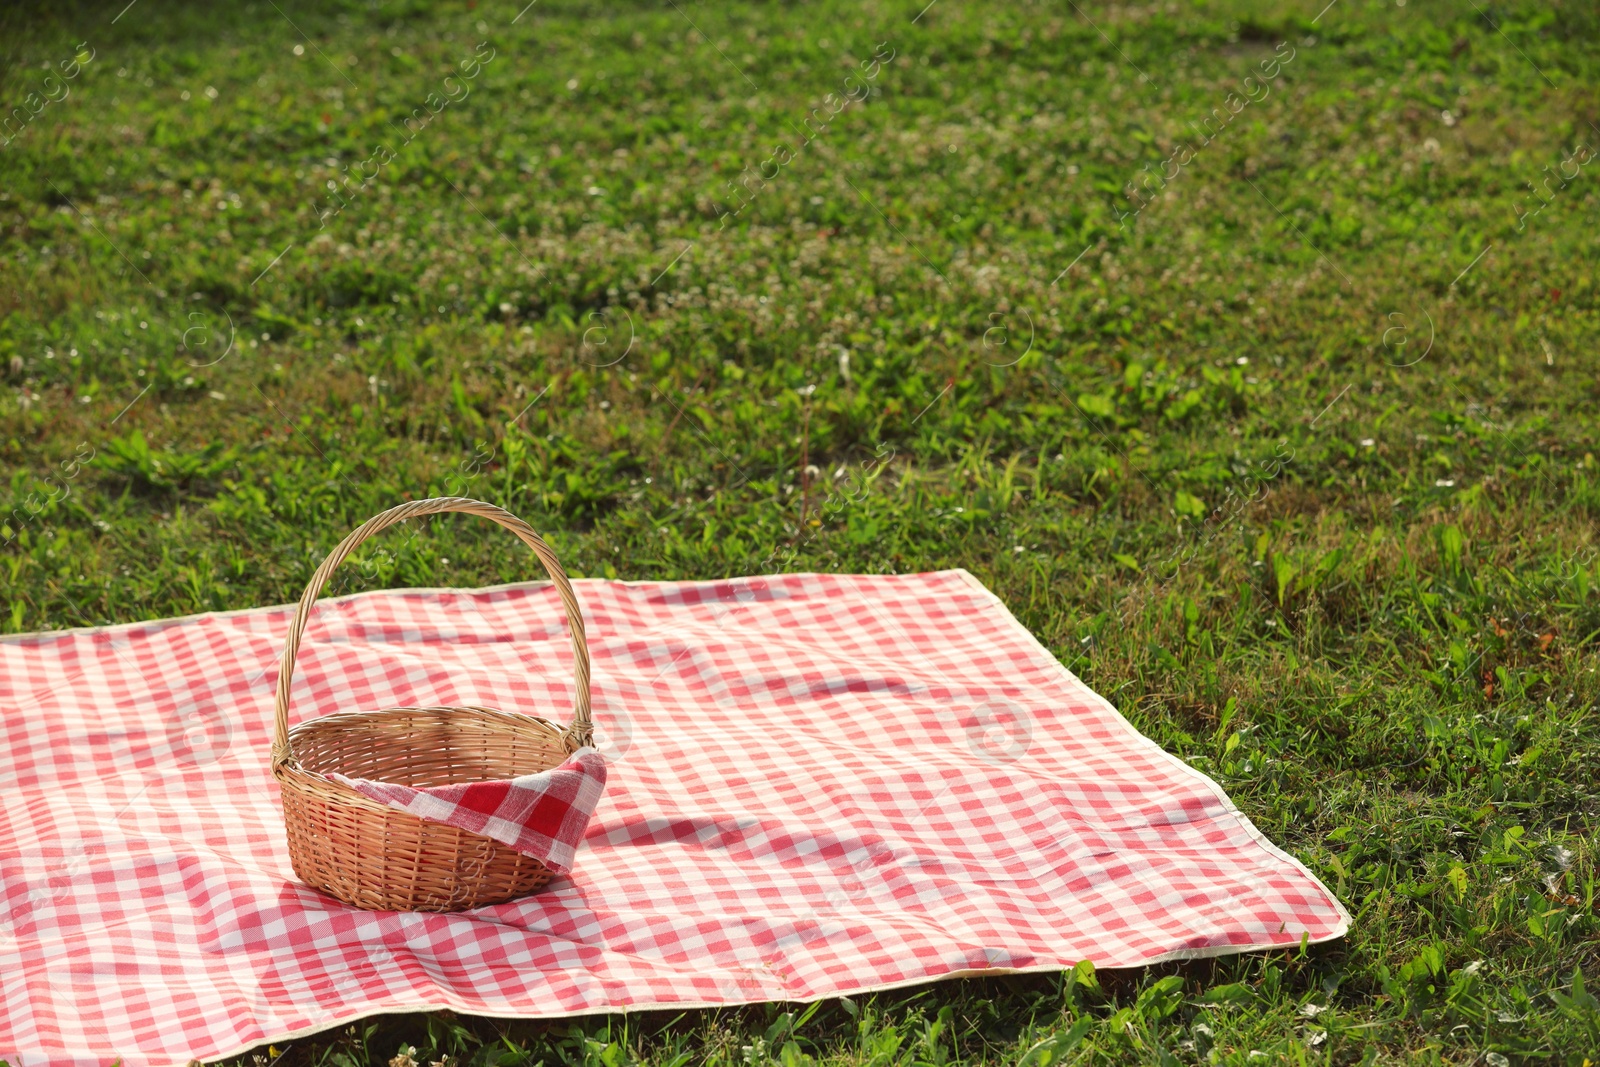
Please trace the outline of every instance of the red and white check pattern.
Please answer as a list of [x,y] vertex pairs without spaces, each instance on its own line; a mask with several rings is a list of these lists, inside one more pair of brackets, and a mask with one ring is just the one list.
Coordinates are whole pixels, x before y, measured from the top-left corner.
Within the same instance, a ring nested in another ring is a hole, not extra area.
[[[1317,878],[1262,837],[1214,783],[1147,740],[1044,650],[968,573],[898,576],[791,575],[701,583],[576,582],[591,637],[597,746],[611,775],[573,870],[533,897],[462,914],[360,912],[298,884],[288,862],[279,796],[267,765],[276,663],[293,609],[286,607],[0,640],[0,1057],[18,1064],[166,1064],[218,1057],[379,1012],[440,1008],[502,1016],[556,1016],[613,1010],[810,1000],[960,975],[1057,969],[1087,958],[1103,968],[1328,940],[1344,934],[1349,916]],[[291,714],[297,718],[347,709],[474,703],[566,720],[573,695],[570,653],[558,598],[542,583],[489,590],[371,593],[319,605],[300,654]]]
[[335,773],[327,776],[373,799],[426,820],[450,825],[485,836],[539,860],[554,873],[563,874],[571,871],[575,853],[603,791],[607,775],[606,761],[592,748],[584,746],[558,767],[516,778],[418,789],[398,784],[354,778]]

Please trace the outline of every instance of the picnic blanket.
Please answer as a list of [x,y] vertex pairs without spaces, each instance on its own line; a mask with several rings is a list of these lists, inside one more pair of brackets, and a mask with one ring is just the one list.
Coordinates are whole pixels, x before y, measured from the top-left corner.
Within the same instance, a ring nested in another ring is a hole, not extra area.
[[[273,692],[290,606],[0,640],[0,1056],[14,1064],[164,1064],[219,1057],[377,1013],[430,1009],[525,1017],[817,999],[951,977],[1066,968],[1085,958],[1105,968],[1329,940],[1346,932],[1348,913],[1306,868],[1267,841],[1208,778],[1161,750],[1061,665],[970,574],[951,571],[893,576],[797,574],[711,582],[577,582],[593,659],[595,738],[610,777],[570,870],[537,895],[460,914],[365,912],[298,884],[289,863],[278,790],[267,765]],[[292,717],[406,705],[478,704],[568,720],[573,697],[571,650],[559,601],[546,583],[471,591],[402,589],[322,602],[308,629],[294,681]]]

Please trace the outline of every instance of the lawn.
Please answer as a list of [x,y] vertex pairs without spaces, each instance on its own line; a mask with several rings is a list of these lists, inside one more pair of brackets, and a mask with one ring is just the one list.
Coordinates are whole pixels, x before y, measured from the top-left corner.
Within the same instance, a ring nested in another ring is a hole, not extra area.
[[[951,982],[851,1001],[534,1025],[440,1015],[381,1019],[270,1051],[286,1064],[416,1062],[587,1064],[1329,1063],[1586,1064],[1600,1060],[1599,466],[1600,12],[1579,0],[975,3],[458,0],[26,3],[0,11],[5,121],[0,130],[0,450],[7,633],[290,602],[346,530],[402,498],[459,493],[500,503],[541,528],[577,575],[697,579],[781,571],[973,570],[1061,660],[1164,747],[1218,780],[1257,826],[1334,888],[1356,918],[1347,940],[1322,948],[1128,972]],[[367,550],[331,591],[406,585],[480,585],[535,577],[513,539],[463,519]]]

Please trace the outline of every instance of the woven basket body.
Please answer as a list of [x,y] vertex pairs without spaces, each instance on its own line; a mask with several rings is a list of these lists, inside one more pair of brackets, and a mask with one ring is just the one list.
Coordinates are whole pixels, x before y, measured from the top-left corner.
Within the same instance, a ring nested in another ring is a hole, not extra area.
[[[346,537],[312,577],[290,630],[279,674],[272,768],[280,785],[292,866],[302,881],[352,905],[368,909],[450,911],[498,903],[538,890],[550,880],[551,872],[539,861],[482,836],[389,807],[325,776],[329,773],[418,787],[513,778],[553,768],[592,738],[589,710],[589,665],[581,615],[567,577],[547,545],[525,523],[493,505],[461,498],[440,498],[407,503],[379,515]],[[563,729],[544,719],[480,707],[433,707],[341,712],[287,727],[288,698],[295,658],[310,611],[330,572],[363,540],[387,526],[411,517],[455,510],[488,517],[518,534],[544,563],[566,608],[575,651],[576,709],[572,726]]]

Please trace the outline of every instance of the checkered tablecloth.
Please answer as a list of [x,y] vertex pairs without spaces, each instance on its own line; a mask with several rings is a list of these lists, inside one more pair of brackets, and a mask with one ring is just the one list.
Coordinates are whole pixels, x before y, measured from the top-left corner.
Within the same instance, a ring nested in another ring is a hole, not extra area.
[[[703,583],[577,582],[594,662],[594,716],[611,777],[571,872],[534,897],[458,915],[353,910],[295,882],[267,751],[277,660],[292,611],[285,607],[0,640],[0,1057],[17,1064],[161,1064],[208,1059],[381,1012],[435,1008],[504,1016],[557,1016],[612,1010],[810,1000],[954,976],[1063,968],[1085,958],[1109,967],[1338,938],[1349,923],[1343,907],[1302,865],[1267,842],[1210,780],[1157,748],[1065,669],[965,571],[899,576],[790,575]],[[566,720],[572,702],[571,655],[560,605],[547,585],[475,591],[397,591],[323,602],[299,656],[292,717],[403,705],[481,704]]]

